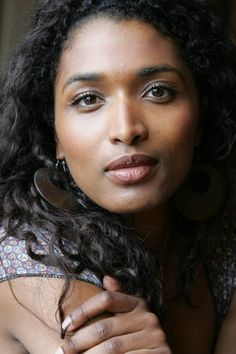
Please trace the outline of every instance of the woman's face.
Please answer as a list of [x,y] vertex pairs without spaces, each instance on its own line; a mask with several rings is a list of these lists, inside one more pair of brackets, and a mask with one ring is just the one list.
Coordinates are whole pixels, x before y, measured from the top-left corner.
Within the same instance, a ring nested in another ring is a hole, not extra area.
[[189,68],[180,56],[173,42],[149,25],[135,20],[118,22],[102,18],[90,20],[72,33],[69,46],[64,50],[60,63],[60,68],[55,85],[55,127],[57,142],[57,156],[65,159],[76,183],[94,202],[106,209],[120,213],[132,213],[164,206],[170,197],[182,183],[191,165],[194,147],[197,140],[199,113],[198,100],[194,81]]

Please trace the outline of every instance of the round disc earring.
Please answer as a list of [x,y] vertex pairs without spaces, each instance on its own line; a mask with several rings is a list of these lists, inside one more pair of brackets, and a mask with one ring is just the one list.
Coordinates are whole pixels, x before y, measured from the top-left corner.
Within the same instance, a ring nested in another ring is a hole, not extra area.
[[[55,208],[63,210],[67,212],[73,212],[78,208],[78,204],[72,195],[68,192],[60,188],[53,184],[52,179],[55,174],[59,180],[61,174],[56,168],[41,168],[36,171],[34,175],[34,184],[38,192],[47,202],[55,207]],[[58,161],[57,164],[58,167]]]
[[174,203],[178,211],[185,217],[190,220],[197,221],[204,221],[213,217],[222,209],[226,198],[227,186],[226,179],[221,172],[211,165],[200,163],[193,167],[184,183],[175,194],[174,199]]

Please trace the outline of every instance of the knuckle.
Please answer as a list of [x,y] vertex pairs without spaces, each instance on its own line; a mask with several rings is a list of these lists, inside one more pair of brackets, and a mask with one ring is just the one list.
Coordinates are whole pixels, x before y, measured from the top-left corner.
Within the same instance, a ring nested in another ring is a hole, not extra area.
[[156,332],[154,335],[157,340],[159,344],[162,343],[166,343],[166,339],[167,339],[165,334],[164,331],[159,329],[159,330],[154,331]]
[[112,339],[104,343],[104,347],[105,353],[110,354],[120,354],[121,352],[121,341],[118,339]]
[[101,339],[103,340],[108,339],[111,332],[111,326],[110,322],[106,321],[98,321],[95,325],[95,335]]
[[82,318],[82,320],[87,321],[89,320],[89,318],[86,307],[84,304],[80,304],[76,309],[76,310],[72,312],[70,316],[72,324],[72,325],[76,323],[77,318]]
[[169,347],[165,346],[167,347],[163,348],[163,350],[159,353],[162,354],[172,354],[172,352]]
[[153,313],[149,312],[146,315],[145,322],[147,327],[150,328],[154,328],[159,326],[159,321],[158,317]]
[[[146,335],[146,338],[148,338],[150,344],[157,349],[162,352],[163,350],[167,350],[165,349],[168,348],[166,337],[166,336],[163,330],[159,329],[157,329],[150,331],[151,330],[147,330],[145,331]],[[165,351],[163,352],[165,353]]]
[[114,295],[113,292],[108,291],[104,291],[104,292],[99,293],[100,300],[103,305],[108,306],[112,303],[114,299]]
[[138,298],[134,296],[126,295],[127,302],[129,303],[130,308],[134,309],[133,310],[138,307],[139,307],[139,302],[142,301]]
[[65,344],[63,346],[63,351],[64,353],[68,353],[72,354],[73,353],[77,353],[76,343],[73,337],[71,337],[67,339]]
[[166,337],[164,333],[165,332],[158,330],[160,331],[153,331],[152,335],[149,338],[151,344],[152,342],[152,346],[156,348],[159,354],[160,351],[160,354],[169,354],[173,353],[171,352],[169,347],[167,344]]

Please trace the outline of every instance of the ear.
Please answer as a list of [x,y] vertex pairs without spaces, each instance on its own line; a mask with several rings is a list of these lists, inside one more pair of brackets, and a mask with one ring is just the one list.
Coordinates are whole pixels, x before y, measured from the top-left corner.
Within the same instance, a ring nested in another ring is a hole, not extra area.
[[55,132],[54,139],[55,137],[56,151],[56,158],[60,160],[63,160],[64,158],[64,154],[61,144],[58,139],[57,135]]
[[58,141],[56,144],[56,155],[57,159],[62,160],[64,159],[64,154],[60,143]]

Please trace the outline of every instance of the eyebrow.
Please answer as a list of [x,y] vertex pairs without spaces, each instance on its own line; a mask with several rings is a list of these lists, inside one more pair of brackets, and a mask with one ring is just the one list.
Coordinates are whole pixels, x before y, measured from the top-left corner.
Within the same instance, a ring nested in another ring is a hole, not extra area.
[[64,91],[66,87],[76,82],[83,81],[101,81],[104,77],[104,75],[103,74],[93,73],[86,73],[82,74],[77,74],[70,77],[68,81],[67,80],[63,87],[63,91]]
[[[177,69],[169,65],[165,64],[162,65],[145,67],[138,70],[135,75],[136,78],[141,78],[146,77],[165,72],[173,72],[177,74],[183,79],[184,79],[184,77],[182,73]],[[63,87],[63,92],[66,88],[66,87],[76,82],[82,81],[102,81],[105,77],[106,76],[102,73],[85,73],[81,74],[76,74],[69,78],[66,82]]]
[[183,74],[177,69],[176,68],[166,64],[162,64],[164,65],[153,66],[142,68],[139,70],[138,70],[136,74],[137,78],[139,78],[161,73],[166,72],[172,72],[176,73],[182,78],[183,78]]

